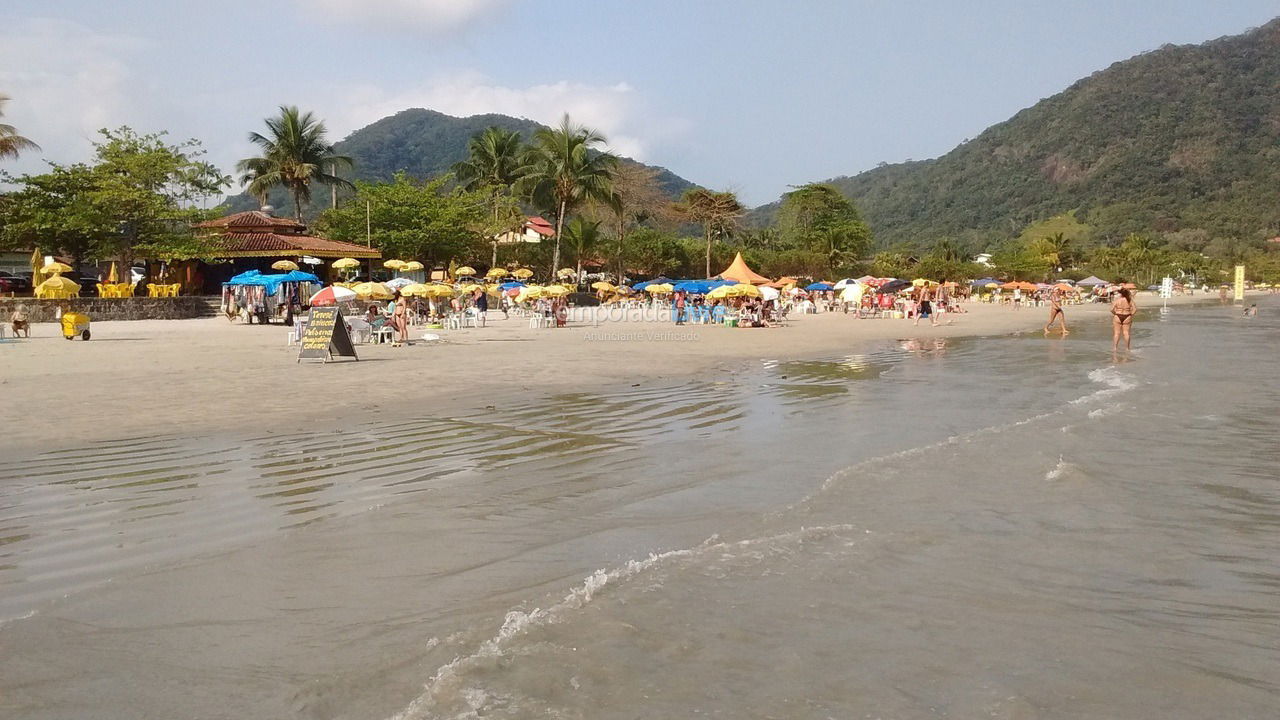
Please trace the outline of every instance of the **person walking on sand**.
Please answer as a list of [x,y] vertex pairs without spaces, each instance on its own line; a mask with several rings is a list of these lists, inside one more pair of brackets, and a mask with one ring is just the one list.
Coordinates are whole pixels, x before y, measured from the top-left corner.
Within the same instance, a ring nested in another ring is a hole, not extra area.
[[1117,350],[1121,337],[1123,336],[1127,351],[1131,349],[1131,329],[1133,318],[1137,311],[1137,307],[1129,290],[1123,287],[1118,290],[1111,307],[1111,313],[1113,317],[1113,352]]
[[919,322],[922,317],[928,317],[932,326],[937,326],[937,322],[933,315],[932,302],[932,290],[927,284],[920,287],[919,296],[918,307],[913,325],[918,326]]
[[1049,302],[1051,308],[1048,321],[1044,327],[1044,333],[1047,337],[1056,319],[1061,322],[1061,334],[1064,336],[1069,333],[1065,319],[1065,314],[1061,306],[1062,298],[1062,292],[1056,287],[1051,290],[1049,297]]

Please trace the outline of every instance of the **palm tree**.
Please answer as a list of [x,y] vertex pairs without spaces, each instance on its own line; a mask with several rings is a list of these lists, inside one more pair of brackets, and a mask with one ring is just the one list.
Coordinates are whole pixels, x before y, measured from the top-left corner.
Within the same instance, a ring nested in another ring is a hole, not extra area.
[[[27,138],[17,134],[16,130],[13,126],[0,123],[0,159],[12,158],[16,160],[23,151],[40,149],[38,145]],[[3,117],[3,106],[10,98],[6,95],[0,94],[0,117]]]
[[717,192],[701,188],[695,188],[685,192],[678,207],[684,217],[690,221],[702,225],[706,244],[705,263],[706,277],[711,277],[711,249],[716,238],[731,236],[737,229],[737,220],[745,210],[733,192]]
[[575,278],[581,278],[583,258],[599,244],[601,239],[600,221],[588,221],[579,216],[574,218],[565,228],[564,239],[575,256],[577,274]]
[[468,158],[454,165],[452,169],[462,187],[468,191],[487,187],[498,189],[510,188],[520,177],[522,146],[520,133],[493,126],[472,137],[468,144]]
[[462,188],[471,191],[487,188],[491,190],[490,201],[494,225],[493,229],[491,267],[497,267],[498,236],[502,204],[499,200],[509,191],[520,178],[523,150],[520,133],[493,126],[472,137],[468,145],[468,158],[455,164],[452,169]]
[[610,197],[612,173],[618,162],[617,156],[605,151],[599,151],[594,147],[606,143],[605,137],[596,131],[572,123],[566,113],[557,128],[541,128],[533,135],[533,143],[518,171],[522,175],[519,185],[536,204],[554,209],[556,221],[556,234],[552,265],[553,271],[560,266],[560,242],[566,216],[585,200],[592,199],[607,203]]
[[262,156],[241,160],[237,165],[241,183],[247,185],[247,191],[263,199],[272,187],[283,186],[292,194],[296,220],[302,221],[302,204],[310,201],[312,182],[351,188],[352,184],[336,175],[337,165],[352,167],[352,158],[336,154],[332,145],[327,142],[325,124],[310,112],[301,113],[296,106],[280,106],[280,116],[266,119],[268,135],[251,132],[248,139],[262,150]]

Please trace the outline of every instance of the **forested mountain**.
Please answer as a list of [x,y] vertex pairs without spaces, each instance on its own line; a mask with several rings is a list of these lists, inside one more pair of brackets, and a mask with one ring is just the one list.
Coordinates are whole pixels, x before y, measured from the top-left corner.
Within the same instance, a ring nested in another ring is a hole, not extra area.
[[[854,201],[874,231],[879,247],[905,243],[923,248],[948,235],[976,250],[1017,234],[1026,224],[1072,210],[1092,228],[1095,241],[1114,242],[1132,231],[1143,234],[1201,230],[1212,236],[1252,240],[1280,235],[1280,22],[1279,18],[1258,29],[1195,46],[1166,46],[1115,64],[1022,111],[937,159],[880,166],[864,173],[829,181]],[[776,205],[757,209],[756,222],[767,221]]]
[[[526,141],[542,126],[534,121],[497,114],[475,115],[461,118],[426,109],[415,108],[405,110],[377,121],[357,131],[335,144],[336,152],[354,159],[353,179],[372,181],[388,181],[399,170],[421,179],[433,177],[448,171],[454,164],[466,158],[468,140],[491,125],[519,132]],[[674,198],[695,185],[664,168],[656,168],[658,183]],[[312,218],[328,205],[328,188],[317,187],[311,208],[305,213]],[[259,201],[242,193],[229,199],[230,212],[256,208]],[[289,207],[290,202],[283,190],[277,190],[268,200],[277,208]]]

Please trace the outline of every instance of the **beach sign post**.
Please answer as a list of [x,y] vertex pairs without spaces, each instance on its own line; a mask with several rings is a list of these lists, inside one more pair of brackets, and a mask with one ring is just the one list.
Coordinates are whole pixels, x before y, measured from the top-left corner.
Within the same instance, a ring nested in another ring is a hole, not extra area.
[[314,307],[309,310],[307,325],[300,339],[299,363],[303,359],[317,359],[327,363],[336,356],[353,358],[358,361],[357,355],[338,306],[326,306]]
[[1234,279],[1234,301],[1244,301],[1245,265],[1236,265]]
[[1162,311],[1167,311],[1167,300],[1172,297],[1173,291],[1173,279],[1169,276],[1165,276],[1162,280],[1159,293],[1164,302],[1163,304]]

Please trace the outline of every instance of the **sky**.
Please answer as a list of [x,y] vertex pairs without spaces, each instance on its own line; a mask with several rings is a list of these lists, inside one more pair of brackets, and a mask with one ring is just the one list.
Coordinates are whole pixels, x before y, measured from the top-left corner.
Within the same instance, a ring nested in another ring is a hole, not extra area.
[[1168,44],[1198,43],[1261,25],[1280,14],[1280,0],[1031,2],[1019,0],[909,2],[836,0],[211,0],[5,0],[0,5],[0,94],[10,95],[4,118],[43,149],[2,167],[12,173],[40,172],[46,160],[63,163],[89,160],[98,128],[124,126],[202,140],[210,159],[230,174],[236,160],[254,154],[245,137],[283,104],[297,105],[324,117],[333,140],[405,108],[424,107],[455,115],[499,112],[553,124],[563,113],[606,134],[612,149],[717,190],[734,190],[750,205],[773,201],[788,187],[870,169],[879,163],[934,157],[1107,65]]

